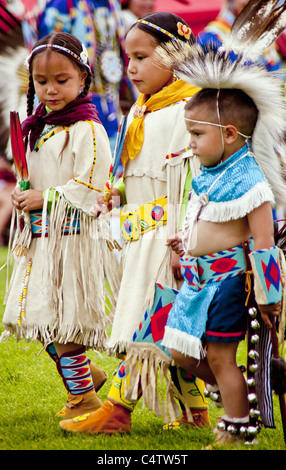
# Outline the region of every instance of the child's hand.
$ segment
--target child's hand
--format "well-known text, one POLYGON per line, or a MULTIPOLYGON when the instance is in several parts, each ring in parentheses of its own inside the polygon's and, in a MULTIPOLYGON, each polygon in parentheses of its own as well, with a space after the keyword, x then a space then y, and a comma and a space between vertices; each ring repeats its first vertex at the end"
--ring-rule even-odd
POLYGON ((167 246, 171 246, 172 249, 177 255, 182 256, 184 255, 184 251, 182 245, 182 232, 179 232, 172 236, 167 240, 166 244, 167 246))
POLYGON ((101 214, 105 214, 112 210, 114 208, 118 206, 120 206, 122 197, 120 191, 115 188, 113 188, 109 199, 107 203, 104 199, 104 195, 102 194, 98 195, 96 203, 90 208, 90 213, 96 217, 97 218, 101 214))
POLYGON ((41 209, 43 206, 43 190, 39 190, 29 189, 22 192, 19 186, 16 186, 11 194, 11 198, 13 206, 17 209, 26 212, 33 210, 41 209))
POLYGON ((179 280, 183 279, 181 272, 180 265, 180 257, 177 253, 173 252, 172 255, 171 260, 172 272, 175 278, 175 279, 179 280))
POLYGON ((100 194, 97 199, 96 203, 90 208, 89 212, 96 217, 99 217, 100 214, 106 214, 110 209, 109 210, 108 205, 104 200, 104 196, 101 194, 100 194))
POLYGON ((265 305, 258 305, 259 310, 264 323, 265 323, 267 327, 271 328, 272 327, 272 323, 270 318, 268 317, 271 316, 279 316, 281 309, 281 302, 279 302, 275 304, 265 305))
POLYGON ((13 206, 17 209, 21 209, 19 203, 19 198, 18 200, 20 193, 21 195, 21 190, 19 186, 15 186, 15 187, 11 193, 11 201, 13 206))

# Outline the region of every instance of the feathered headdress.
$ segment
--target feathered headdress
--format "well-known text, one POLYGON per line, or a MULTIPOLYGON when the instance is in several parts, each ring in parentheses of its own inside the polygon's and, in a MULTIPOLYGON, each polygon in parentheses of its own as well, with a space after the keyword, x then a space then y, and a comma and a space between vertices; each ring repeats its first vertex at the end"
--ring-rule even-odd
POLYGON ((253 150, 259 164, 273 190, 274 195, 278 200, 286 201, 286 188, 281 169, 281 160, 277 151, 285 136, 285 101, 282 90, 282 83, 278 77, 261 66, 257 62, 263 51, 273 43, 286 26, 286 8, 285 1, 282 6, 276 7, 278 0, 251 0, 242 11, 234 23, 229 36, 221 47, 216 50, 212 44, 202 46, 198 43, 193 45, 176 43, 167 44, 158 46, 156 53, 160 65, 164 64, 172 69, 178 77, 201 88, 221 89, 225 88, 229 89, 233 88, 242 90, 253 100, 259 112, 258 121, 252 139, 253 150))

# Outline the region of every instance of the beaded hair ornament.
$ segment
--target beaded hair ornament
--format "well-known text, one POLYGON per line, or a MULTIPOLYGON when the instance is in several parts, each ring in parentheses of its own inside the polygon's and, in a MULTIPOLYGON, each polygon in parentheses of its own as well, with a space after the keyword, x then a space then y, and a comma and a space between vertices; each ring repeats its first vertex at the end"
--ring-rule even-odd
POLYGON ((46 49, 49 48, 58 50, 62 51, 66 53, 75 59, 80 63, 89 69, 90 69, 90 66, 88 62, 88 53, 86 48, 84 44, 82 42, 82 50, 80 54, 81 55, 78 55, 66 47, 55 44, 43 44, 38 46, 34 48, 29 56, 26 60, 26 64, 27 68, 28 68, 30 61, 35 52, 36 52, 42 49, 46 49))
MULTIPOLYGON (((138 19, 135 23, 140 23, 148 26, 164 34, 170 38, 171 39, 178 42, 185 42, 173 34, 161 27, 153 23, 147 21, 143 19, 138 19)), ((178 22, 177 25, 177 31, 179 36, 185 37, 185 39, 189 40, 191 36, 192 32, 191 28, 187 26, 180 22, 178 22)))
MULTIPOLYGON (((258 64, 262 54, 276 39, 286 26, 286 5, 276 6, 279 0, 250 0, 248 4, 237 17, 228 36, 220 48, 216 48, 211 43, 203 47, 198 43, 193 44, 174 41, 159 45, 156 50, 158 65, 172 68, 177 77, 202 89, 214 89, 218 91, 217 108, 219 104, 219 89, 240 89, 253 100, 258 110, 258 120, 252 136, 252 148, 255 156, 275 195, 278 200, 286 200, 285 183, 281 174, 281 160, 276 151, 280 144, 283 145, 286 113, 281 80, 258 64)), ((205 123, 221 126, 220 118, 218 112, 218 123, 205 123)))

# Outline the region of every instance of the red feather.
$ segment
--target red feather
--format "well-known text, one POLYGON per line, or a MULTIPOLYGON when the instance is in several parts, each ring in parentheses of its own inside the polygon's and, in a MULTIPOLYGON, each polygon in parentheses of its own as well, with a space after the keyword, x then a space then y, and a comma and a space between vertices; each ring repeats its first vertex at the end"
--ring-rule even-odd
POLYGON ((11 143, 13 158, 19 177, 23 180, 28 180, 28 170, 25 151, 25 147, 23 138, 19 116, 17 112, 13 111, 14 112, 10 112, 10 127, 11 143))

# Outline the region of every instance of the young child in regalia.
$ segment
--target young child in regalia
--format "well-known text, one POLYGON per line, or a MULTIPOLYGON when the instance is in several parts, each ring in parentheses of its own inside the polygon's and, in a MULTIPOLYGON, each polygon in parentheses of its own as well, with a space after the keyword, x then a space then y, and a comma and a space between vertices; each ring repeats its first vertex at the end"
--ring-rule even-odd
POLYGON ((184 282, 169 314, 162 345, 168 347, 175 362, 204 380, 211 390, 220 393, 225 413, 218 425, 215 446, 230 446, 246 442, 253 442, 262 424, 271 427, 263 408, 263 401, 258 400, 258 410, 254 410, 252 405, 259 397, 251 391, 262 368, 267 379, 261 386, 267 394, 270 379, 267 347, 249 351, 249 357, 256 357, 258 361, 254 368, 257 372, 252 381, 246 382, 242 371, 236 364, 237 347, 247 332, 247 313, 254 318, 250 324, 258 326, 267 346, 271 328, 283 323, 282 294, 285 287, 285 260, 282 251, 275 245, 272 209, 276 199, 285 201, 286 195, 285 175, 275 148, 282 142, 285 128, 285 108, 280 80, 254 62, 265 43, 273 41, 285 22, 281 13, 281 22, 274 20, 273 29, 269 33, 250 39, 256 34, 255 16, 242 23, 257 2, 250 2, 249 9, 235 26, 230 41, 217 51, 210 47, 206 53, 198 44, 187 51, 179 46, 162 48, 158 55, 166 66, 172 65, 180 77, 203 88, 186 103, 185 122, 190 135, 191 148, 200 161, 201 174, 193 179, 189 203, 182 231, 169 239, 168 243, 181 257, 181 266, 184 282), (247 310, 249 286, 248 276, 252 270, 256 305, 247 310), (250 421, 255 411, 261 412, 261 419, 253 426, 250 421))
POLYGON ((107 134, 98 117, 96 107, 92 104, 89 89, 91 81, 91 72, 86 48, 75 36, 65 33, 54 33, 44 37, 36 43, 28 59, 29 77, 27 117, 22 126, 24 136, 28 136, 27 163, 30 189, 22 191, 18 184, 11 196, 17 218, 17 229, 12 240, 12 252, 15 256, 14 268, 6 298, 6 307, 3 320, 5 328, 2 340, 12 335, 18 340, 39 341, 54 360, 68 392, 68 401, 59 414, 64 419, 101 407, 101 401, 96 393, 106 380, 106 373, 88 359, 86 349, 90 348, 102 350, 106 345, 108 320, 105 313, 105 274, 102 262, 104 248, 102 229, 88 212, 96 195, 103 191, 110 167, 111 155, 107 134), (40 103, 33 113, 35 93, 40 103), (98 237, 92 236, 92 226, 97 233, 98 237))
MULTIPOLYGON (((180 227, 180 219, 184 214, 183 209, 191 187, 191 179, 198 170, 197 160, 188 149, 188 134, 182 122, 186 102, 198 89, 176 78, 171 67, 163 69, 155 63, 154 53, 159 44, 174 42, 193 43, 194 37, 190 27, 178 16, 164 12, 156 12, 137 20, 126 35, 126 52, 129 59, 128 76, 141 94, 129 113, 121 160, 124 166, 123 179, 112 188, 108 210, 118 197, 121 207, 121 225, 123 236, 123 272, 109 345, 110 352, 122 354, 124 359, 119 366, 108 393, 108 398, 100 409, 80 419, 66 420, 60 424, 63 429, 75 432, 105 433, 126 432, 131 429, 132 413, 141 396, 150 409, 159 414, 163 411, 165 422, 171 419, 171 427, 179 426, 188 427, 209 425, 208 405, 204 395, 204 382, 180 368, 171 365, 171 359, 167 352, 160 347, 163 331, 158 320, 158 327, 150 327, 150 317, 145 315, 148 294, 155 278, 164 285, 177 290, 181 282, 178 256, 174 253, 171 261, 170 250, 166 246, 167 237, 180 227), (156 377, 160 368, 168 383, 167 392, 163 400, 163 407, 159 406, 160 391, 153 384, 151 377, 156 377), (175 394, 180 398, 181 411, 174 399, 173 382, 176 386, 175 394), (134 367, 128 363, 128 357, 135 356, 134 367), (142 336, 143 331, 149 333, 142 336)), ((107 210, 105 199, 101 196, 91 211, 97 215, 107 210)))

